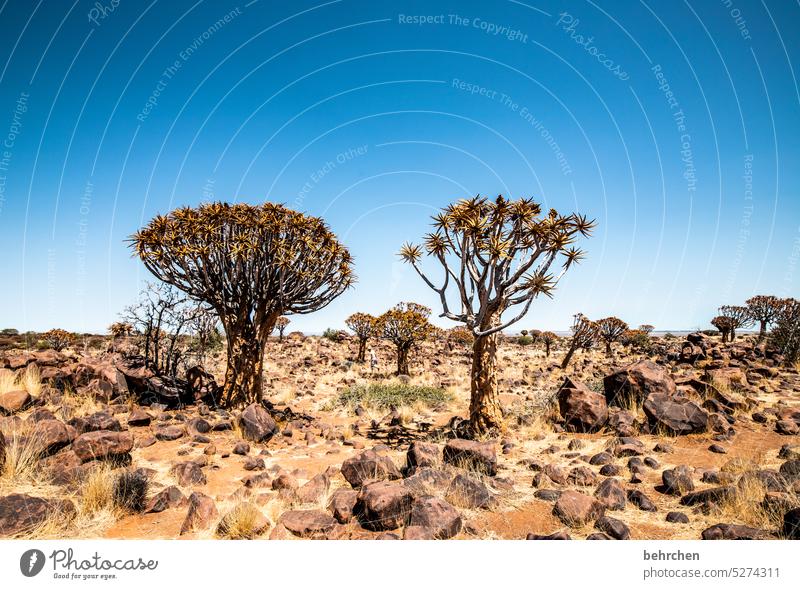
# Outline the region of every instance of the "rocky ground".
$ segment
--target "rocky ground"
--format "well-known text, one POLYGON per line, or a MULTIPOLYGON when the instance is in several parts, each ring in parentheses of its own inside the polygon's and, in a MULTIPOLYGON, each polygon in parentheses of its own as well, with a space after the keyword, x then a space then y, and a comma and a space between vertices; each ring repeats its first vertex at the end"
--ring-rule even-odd
MULTIPOLYGON (((208 538, 465 539, 640 539, 797 538, 800 534, 800 375, 748 335, 729 345, 698 333, 684 339, 659 339, 648 354, 618 348, 610 359, 601 351, 582 352, 565 371, 556 366, 564 354, 563 341, 548 358, 541 349, 506 340, 500 350, 502 401, 509 429, 497 439, 469 441, 452 437, 453 417, 466 415, 469 393, 469 349, 428 341, 413 355, 412 376, 399 383, 444 388, 448 401, 397 406, 395 410, 340 404, 338 395, 355 386, 394 381, 392 348, 377 343, 378 371, 351 362, 357 342, 298 336, 270 342, 265 373, 265 404, 229 412, 198 404, 172 409, 163 404, 139 405, 132 391, 147 378, 116 354, 8 350, 0 362, 0 537, 208 538)), ((221 359, 210 370, 221 378, 221 359)))

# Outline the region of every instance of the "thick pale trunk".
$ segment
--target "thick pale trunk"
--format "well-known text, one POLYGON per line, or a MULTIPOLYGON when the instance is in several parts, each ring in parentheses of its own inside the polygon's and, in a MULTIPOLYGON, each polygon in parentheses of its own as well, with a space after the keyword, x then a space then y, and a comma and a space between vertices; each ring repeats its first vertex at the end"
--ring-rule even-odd
POLYGON ((608 342, 605 342, 605 350, 606 356, 610 357, 613 356, 613 350, 612 352, 611 342, 606 341, 608 342))
POLYGON ((364 363, 365 361, 366 347, 367 339, 363 338, 359 338, 359 343, 358 352, 356 362, 360 363, 364 363))
POLYGON ((732 342, 734 341, 736 337, 736 333, 735 330, 731 330, 730 334, 730 338, 729 341, 732 342))
POLYGON ((762 320, 761 322, 760 320, 760 328, 758 340, 759 342, 763 340, 766 336, 767 330, 767 322, 762 320))
POLYGON ((410 349, 410 346, 404 346, 398 346, 397 351, 397 375, 409 375, 409 362, 408 358, 410 349))
POLYGON ((503 429, 503 419, 498 396, 496 355, 498 339, 498 333, 475 338, 473 345, 471 377, 470 429, 473 435, 480 435, 503 429))
POLYGON ((550 355, 550 345, 549 343, 545 343, 545 347, 546 357, 549 357, 550 355))
POLYGON ((223 397, 226 406, 242 405, 260 401, 262 397, 262 385, 263 345, 255 338, 231 337, 228 344, 228 354, 223 397))

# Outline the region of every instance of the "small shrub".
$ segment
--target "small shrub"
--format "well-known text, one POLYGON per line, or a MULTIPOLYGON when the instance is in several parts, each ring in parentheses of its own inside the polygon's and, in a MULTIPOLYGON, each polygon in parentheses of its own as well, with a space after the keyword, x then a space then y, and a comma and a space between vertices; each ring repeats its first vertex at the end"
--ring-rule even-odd
POLYGON ((144 511, 146 503, 149 486, 149 481, 146 475, 140 471, 125 471, 117 475, 114 481, 113 490, 113 501, 115 506, 134 512, 139 512, 144 511))
POLYGON ((220 537, 235 540, 252 539, 263 533, 268 525, 266 519, 260 511, 254 504, 247 502, 243 502, 234 506, 220 521, 217 528, 217 535, 220 537))
POLYGON ((519 337, 518 337, 516 341, 518 345, 523 346, 528 346, 533 344, 535 340, 531 337, 527 335, 523 335, 519 337))
POLYGON ((339 404, 343 406, 353 406, 360 405, 384 409, 391 407, 409 406, 418 403, 431 407, 439 406, 452 400, 452 395, 443 389, 433 387, 419 386, 397 383, 384 383, 382 384, 371 384, 367 386, 359 386, 353 387, 341 393, 338 398, 339 404))
POLYGON ((342 338, 341 332, 338 330, 330 328, 327 328, 322 335, 324 338, 334 342, 339 342, 342 338))

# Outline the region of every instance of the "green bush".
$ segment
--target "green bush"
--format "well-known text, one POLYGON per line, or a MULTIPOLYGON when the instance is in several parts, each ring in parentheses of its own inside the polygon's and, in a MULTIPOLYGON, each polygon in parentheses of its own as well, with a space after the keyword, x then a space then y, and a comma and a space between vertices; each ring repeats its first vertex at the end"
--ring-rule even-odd
POLYGON ((341 393, 338 398, 338 403, 343 406, 354 406, 359 405, 385 409, 391 406, 409 406, 419 402, 431 407, 439 406, 453 399, 453 395, 441 388, 408 385, 400 383, 380 383, 353 387, 341 393))
POLYGON ((331 341, 337 342, 341 341, 341 333, 339 330, 328 328, 323 332, 323 337, 331 341))
POLYGON ((516 341, 520 346, 528 346, 533 344, 534 342, 533 338, 529 336, 525 335, 518 337, 516 341))

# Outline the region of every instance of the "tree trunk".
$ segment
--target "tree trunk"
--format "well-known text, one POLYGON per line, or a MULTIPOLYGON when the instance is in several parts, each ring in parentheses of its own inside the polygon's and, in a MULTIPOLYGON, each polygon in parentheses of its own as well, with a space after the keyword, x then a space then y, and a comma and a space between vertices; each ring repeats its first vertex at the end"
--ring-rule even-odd
POLYGON ((605 350, 606 356, 611 357, 613 356, 613 353, 610 341, 606 341, 605 344, 605 350))
POLYGON ((281 329, 279 331, 279 343, 282 342, 283 342, 284 336, 284 331, 285 330, 281 329))
POLYGON ((406 345, 402 345, 397 347, 397 375, 409 375, 409 363, 408 359, 410 348, 411 347, 406 345))
POLYGON ((261 401, 262 395, 262 374, 264 346, 254 334, 250 337, 244 337, 240 335, 228 337, 226 374, 222 398, 226 406, 242 405, 261 401))
POLYGON ((366 338, 359 338, 359 342, 358 353, 356 361, 358 363, 364 363, 365 361, 366 346, 367 340, 366 338))
POLYGON ((545 347, 546 357, 549 357, 550 355, 550 345, 549 343, 545 343, 545 347))
POLYGON ((762 320, 761 322, 760 320, 760 327, 758 341, 761 342, 766 337, 767 329, 767 322, 762 320))
POLYGON ((735 328, 730 331, 730 340, 728 341, 732 342, 735 340, 736 336, 735 328))
POLYGON ((567 368, 577 348, 573 345, 571 345, 566 354, 562 362, 561 366, 562 370, 567 368))
MULTIPOLYGON (((479 435, 503 429, 503 419, 498 397, 496 351, 497 353, 498 332, 487 336, 476 337, 473 344, 471 379, 470 430, 473 435, 479 435)), ((494 320, 488 324, 494 326, 494 320)))

